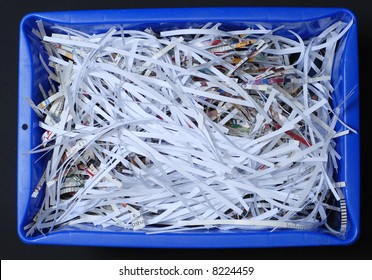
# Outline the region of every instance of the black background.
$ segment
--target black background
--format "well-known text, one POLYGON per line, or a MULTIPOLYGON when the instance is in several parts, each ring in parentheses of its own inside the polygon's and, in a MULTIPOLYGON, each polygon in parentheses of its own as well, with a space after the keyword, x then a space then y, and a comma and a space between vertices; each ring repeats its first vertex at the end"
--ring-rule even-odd
POLYGON ((372 33, 370 28, 372 22, 371 5, 366 1, 327 1, 323 0, 297 1, 254 1, 248 0, 244 1, 232 0, 219 1, 195 0, 183 1, 179 0, 127 1, 94 0, 42 1, 38 0, 28 1, 10 1, 0 0, 0 44, 1 48, 0 57, 0 136, 1 141, 0 150, 0 240, 1 244, 0 251, 1 259, 372 259, 372 234, 370 226, 372 212, 371 205, 372 195, 367 173, 369 169, 367 128, 368 129, 371 96, 370 87, 372 80, 369 80, 372 48, 371 41, 372 33), (205 6, 256 6, 343 7, 351 9, 358 19, 359 41, 361 132, 361 234, 359 239, 354 245, 338 247, 308 247, 256 249, 193 250, 165 249, 136 249, 58 246, 30 245, 23 244, 18 238, 16 230, 16 159, 18 74, 18 47, 19 25, 23 16, 31 12, 71 10, 173 7, 201 7, 205 6))

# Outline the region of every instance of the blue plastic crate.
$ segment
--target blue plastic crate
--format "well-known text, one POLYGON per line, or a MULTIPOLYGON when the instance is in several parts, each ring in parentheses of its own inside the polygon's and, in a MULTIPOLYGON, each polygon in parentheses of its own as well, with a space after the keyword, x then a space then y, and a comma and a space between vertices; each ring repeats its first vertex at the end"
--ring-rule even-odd
POLYGON ((341 116, 346 123, 359 131, 359 102, 357 28, 355 16, 348 10, 339 8, 246 8, 238 7, 231 8, 149 9, 81 11, 32 13, 23 18, 20 28, 19 77, 17 184, 18 191, 17 220, 18 233, 21 240, 31 244, 80 245, 129 247, 209 248, 303 246, 338 245, 347 245, 355 242, 359 234, 360 208, 360 166, 359 135, 351 134, 337 141, 338 151, 342 156, 337 180, 348 182, 344 190, 348 209, 348 229, 345 238, 340 238, 323 232, 287 230, 269 231, 204 231, 147 235, 141 232, 125 231, 108 231, 88 226, 77 228, 68 228, 45 235, 30 237, 25 236, 24 226, 29 223, 40 206, 43 195, 39 195, 38 200, 30 199, 31 194, 44 169, 46 160, 40 160, 35 163, 39 156, 26 153, 39 143, 42 131, 38 126, 38 119, 26 101, 26 96, 36 101, 41 100, 38 88, 39 83, 48 88, 47 75, 38 57, 43 45, 32 34, 32 29, 36 27, 35 20, 42 19, 48 31, 55 22, 91 33, 106 30, 117 23, 133 29, 143 29, 149 26, 155 29, 184 28, 194 23, 223 22, 226 29, 258 23, 268 26, 278 26, 284 24, 305 38, 318 34, 331 23, 341 20, 347 21, 354 20, 354 24, 346 37, 341 41, 334 66, 333 84, 335 88, 335 105, 354 89, 354 93, 342 106, 343 110, 341 116))

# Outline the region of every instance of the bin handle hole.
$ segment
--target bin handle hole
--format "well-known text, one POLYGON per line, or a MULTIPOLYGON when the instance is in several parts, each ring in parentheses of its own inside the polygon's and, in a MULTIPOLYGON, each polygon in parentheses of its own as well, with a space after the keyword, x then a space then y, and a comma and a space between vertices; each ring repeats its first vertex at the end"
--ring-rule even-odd
POLYGON ((27 130, 28 129, 28 125, 27 124, 23 124, 22 127, 23 130, 27 130))

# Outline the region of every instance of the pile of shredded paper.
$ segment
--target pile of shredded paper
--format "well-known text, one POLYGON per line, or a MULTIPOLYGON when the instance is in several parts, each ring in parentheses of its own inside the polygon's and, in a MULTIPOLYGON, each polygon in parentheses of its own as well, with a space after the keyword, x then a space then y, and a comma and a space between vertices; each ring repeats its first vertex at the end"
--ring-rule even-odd
POLYGON ((353 22, 335 22, 315 37, 303 38, 284 26, 271 30, 260 25, 240 30, 225 31, 222 24, 210 23, 195 28, 168 30, 157 33, 150 28, 143 31, 123 29, 120 25, 100 34, 88 34, 63 26, 54 25, 48 35, 42 22, 37 21, 38 29, 32 31, 45 45, 39 57, 48 74, 51 87, 46 91, 40 84, 41 103, 28 100, 40 119, 40 126, 44 133, 40 145, 31 150, 49 158, 45 171, 32 194, 34 200, 45 187, 45 196, 41 207, 31 223, 24 227, 28 235, 47 232, 78 224, 89 224, 102 228, 113 227, 152 233, 217 228, 221 230, 240 229, 256 230, 285 228, 307 230, 322 228, 336 234, 344 234, 347 226, 347 211, 342 189, 346 182, 336 182, 333 178, 340 156, 335 149, 335 139, 354 131, 339 119, 339 109, 330 103, 332 93, 331 74, 339 40, 346 35, 353 22), (336 230, 330 227, 327 218, 330 211, 336 211, 341 218, 341 226, 336 230), (335 130, 336 123, 341 123, 340 130, 335 130))

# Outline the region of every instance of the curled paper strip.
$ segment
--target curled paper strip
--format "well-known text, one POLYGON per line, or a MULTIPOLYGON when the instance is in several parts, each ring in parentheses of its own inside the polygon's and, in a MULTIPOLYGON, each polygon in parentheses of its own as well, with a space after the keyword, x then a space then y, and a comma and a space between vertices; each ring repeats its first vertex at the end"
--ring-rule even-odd
POLYGON ((40 57, 52 83, 58 83, 47 94, 43 87, 39 86, 43 100, 37 104, 30 100, 31 107, 41 119, 40 126, 44 131, 40 144, 30 152, 51 154, 46 169, 32 194, 32 198, 36 198, 41 188, 45 186, 45 196, 41 207, 31 224, 26 226, 27 234, 45 233, 65 227, 84 223, 104 228, 111 227, 145 231, 149 233, 218 228, 222 230, 239 229, 275 229, 284 228, 302 230, 324 229, 336 234, 345 234, 347 227, 347 204, 342 192, 345 182, 335 182, 333 178, 340 157, 335 148, 335 138, 347 135, 352 129, 341 123, 342 131, 336 131, 335 126, 339 121, 339 110, 331 107, 330 101, 333 89, 331 82, 332 68, 338 41, 346 34, 352 23, 338 22, 330 26, 315 38, 304 38, 289 29, 287 38, 276 33, 286 27, 269 30, 260 25, 245 30, 221 31, 221 23, 180 30, 165 30, 158 34, 149 28, 142 31, 113 27, 106 32, 92 35, 63 26, 53 26, 51 35, 47 35, 42 22, 38 20, 39 31, 33 31, 43 42, 49 57, 47 61, 40 57), (329 210, 337 212, 341 218, 340 229, 331 228, 328 219, 329 210), (338 201, 339 206, 331 204, 332 198, 338 201))

